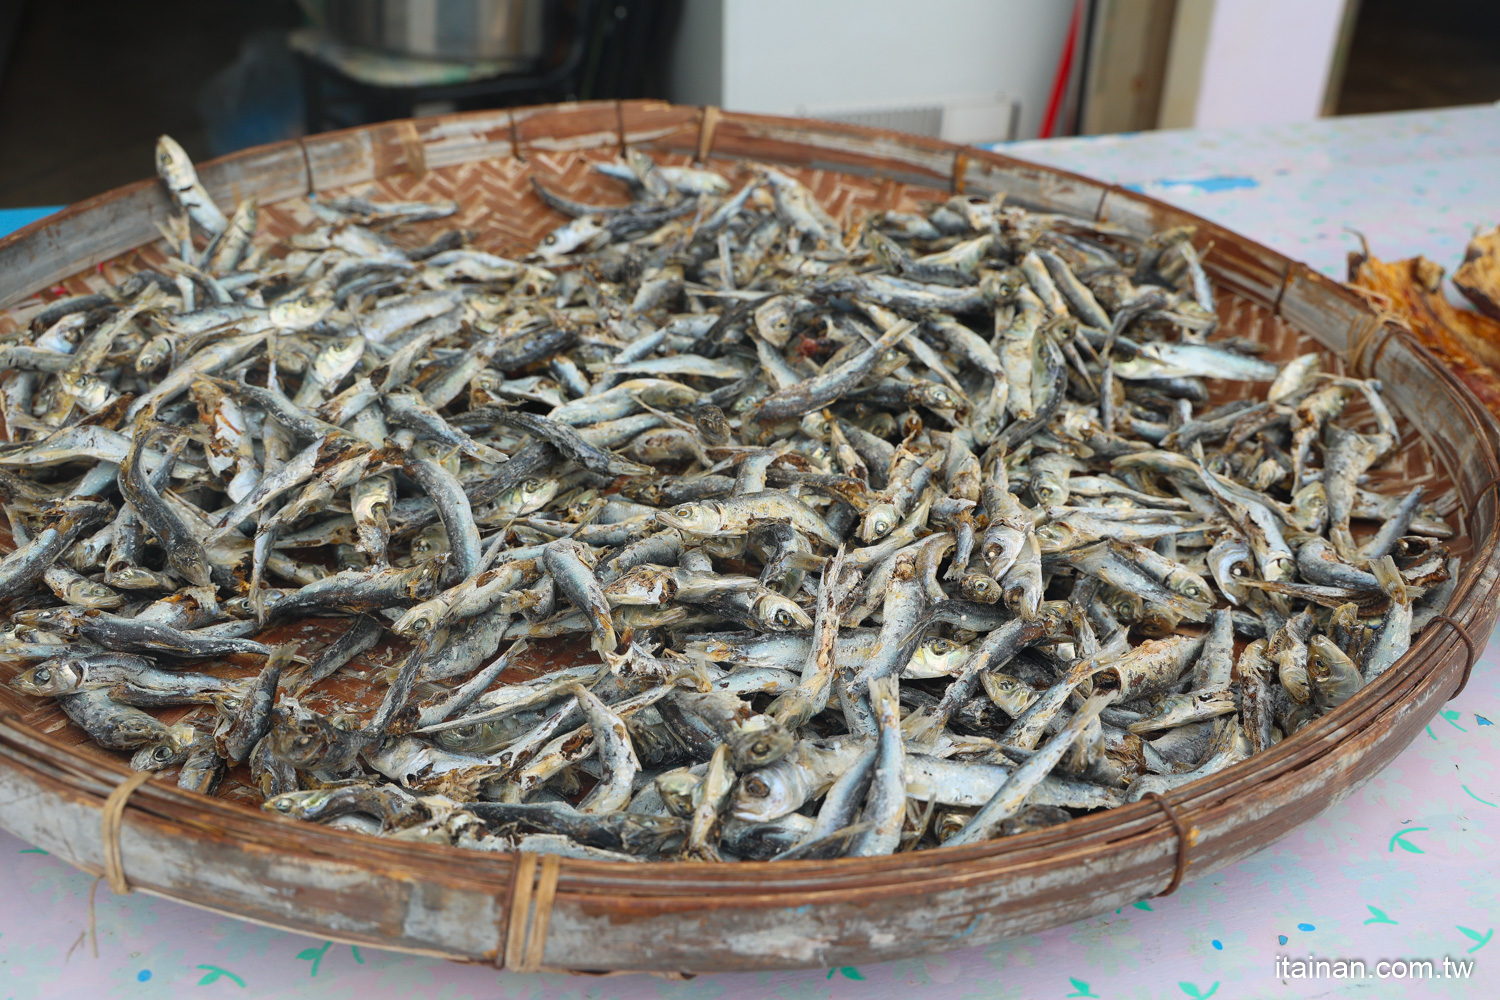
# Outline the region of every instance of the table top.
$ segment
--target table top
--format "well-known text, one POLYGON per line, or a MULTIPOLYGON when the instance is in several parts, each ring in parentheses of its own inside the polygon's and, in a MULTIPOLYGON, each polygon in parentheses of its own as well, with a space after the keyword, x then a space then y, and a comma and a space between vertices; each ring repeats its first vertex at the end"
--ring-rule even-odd
MULTIPOLYGON (((682 982, 634 975, 599 979, 552 974, 523 975, 338 944, 248 924, 138 893, 114 897, 106 884, 95 889, 96 958, 88 935, 93 878, 0 831, 0 1000, 58 1000, 71 997, 260 996, 436 1000, 507 997, 539 1000, 927 998, 1113 998, 1494 996, 1500 989, 1489 946, 1500 918, 1500 673, 1500 641, 1487 648, 1469 685, 1390 766, 1344 801, 1241 864, 1187 884, 1179 892, 1039 934, 963 951, 859 968, 705 976, 682 982), (1294 963, 1309 958, 1366 962, 1365 979, 1297 978, 1294 963), (1406 967, 1380 968, 1377 962, 1432 961, 1432 977, 1414 981, 1406 967), (1458 962, 1477 962, 1465 977, 1458 962)), ((1008 144, 1003 151, 1143 190, 1243 233, 1341 278, 1344 254, 1356 245, 1345 227, 1362 231, 1377 255, 1392 258, 1422 253, 1453 269, 1473 228, 1500 223, 1500 109, 1482 107, 1228 130, 1179 131, 1008 144)))
POLYGON ((1172 130, 996 144, 996 151, 1083 174, 1158 198, 1210 219, 1342 281, 1346 276, 1346 253, 1359 247, 1355 231, 1364 234, 1374 255, 1388 260, 1423 254, 1451 271, 1457 267, 1473 230, 1500 224, 1500 185, 1494 183, 1500 163, 1500 104, 1430 111, 1341 117, 1308 122, 1235 128, 1172 130))

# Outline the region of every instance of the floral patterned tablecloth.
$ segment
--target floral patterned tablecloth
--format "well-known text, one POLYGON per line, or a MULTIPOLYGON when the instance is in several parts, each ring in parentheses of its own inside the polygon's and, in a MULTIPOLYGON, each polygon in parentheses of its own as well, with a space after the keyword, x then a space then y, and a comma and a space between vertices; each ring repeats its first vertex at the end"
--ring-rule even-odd
MULTIPOLYGON (((549 974, 521 975, 327 942, 256 926, 144 895, 113 896, 103 884, 95 890, 96 943, 89 936, 89 896, 96 880, 5 833, 0 833, 0 1000, 274 996, 371 1000, 634 1000, 638 998, 824 1000, 888 998, 1170 1000, 1285 997, 1500 997, 1500 860, 1500 643, 1491 643, 1464 694, 1447 705, 1411 747, 1348 800, 1237 866, 1185 885, 1177 894, 1006 943, 880 965, 769 974, 710 975, 680 982, 639 975, 598 979, 549 974), (1296 960, 1363 961, 1366 979, 1294 978, 1296 960), (1415 979, 1376 963, 1432 962, 1432 978, 1415 979)), ((1184 131, 1010 144, 1005 151, 1140 189, 1227 225, 1338 277, 1355 228, 1386 258, 1421 252, 1452 268, 1474 227, 1500 222, 1500 109, 1481 107, 1238 130, 1184 131)))

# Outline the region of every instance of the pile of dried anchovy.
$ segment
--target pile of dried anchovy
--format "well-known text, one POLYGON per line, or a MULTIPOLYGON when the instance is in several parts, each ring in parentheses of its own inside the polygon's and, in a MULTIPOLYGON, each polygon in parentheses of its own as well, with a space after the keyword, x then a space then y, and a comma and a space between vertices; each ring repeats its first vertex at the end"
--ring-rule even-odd
POLYGON ((920 214, 876 213, 843 230, 798 181, 768 166, 743 165, 737 190, 718 173, 657 165, 643 153, 600 165, 631 197, 618 205, 578 204, 537 183, 543 200, 571 217, 524 264, 470 248, 456 230, 423 244, 405 225, 452 214, 455 205, 314 199, 318 225, 277 244, 257 243, 254 201, 222 215, 176 143, 162 139, 158 169, 182 213, 169 228, 170 261, 104 292, 52 302, 32 316, 32 340, 5 345, 0 494, 19 547, 0 562, 0 595, 12 602, 3 655, 40 662, 10 680, 16 690, 51 698, 95 740, 206 794, 242 763, 270 812, 408 840, 630 860, 821 858, 975 842, 1036 828, 1187 783, 1262 750, 1348 698, 1394 663, 1455 586, 1444 498, 1372 493, 1365 474, 1399 452, 1398 431, 1374 383, 1322 373, 1316 354, 1276 366, 1242 338, 1219 336, 1212 290, 1185 230, 1139 240, 1115 227, 959 196, 920 214), (311 617, 341 618, 341 635, 317 651, 255 639, 311 617), (1214 405, 1205 387, 1229 381, 1265 387, 1259 398, 1214 405), (354 660, 391 634, 402 637, 387 671, 354 660), (339 712, 334 685, 374 692, 364 706, 339 712), (1338 422, 1353 401, 1373 414, 1361 432, 1338 422), (248 678, 207 662, 233 656, 263 669, 248 678), (143 708, 198 706, 171 726, 143 708))

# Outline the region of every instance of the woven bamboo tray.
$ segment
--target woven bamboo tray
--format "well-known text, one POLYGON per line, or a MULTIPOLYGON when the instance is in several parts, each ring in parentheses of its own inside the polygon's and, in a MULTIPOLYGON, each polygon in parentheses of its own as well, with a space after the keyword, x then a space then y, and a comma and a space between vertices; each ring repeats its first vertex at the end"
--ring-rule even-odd
MULTIPOLYGON (((619 189, 587 166, 633 145, 676 164, 698 159, 733 176, 742 158, 776 163, 796 172, 835 216, 875 208, 910 208, 957 193, 1006 193, 1011 203, 1124 225, 1141 233, 1192 223, 1229 330, 1267 340, 1275 357, 1321 348, 1332 368, 1381 378, 1409 445, 1401 467, 1384 471, 1382 489, 1419 482, 1460 492, 1457 549, 1467 557, 1445 620, 1429 624, 1400 663, 1345 704, 1261 755, 1166 795, 1029 834, 973 846, 833 862, 618 864, 477 853, 435 846, 402 844, 275 818, 231 797, 205 798, 153 781, 130 794, 120 818, 115 872, 137 889, 257 922, 357 944, 523 968, 692 972, 849 965, 994 941, 1106 912, 1233 863, 1277 840, 1351 792, 1397 755, 1460 687, 1497 614, 1497 428, 1465 388, 1404 331, 1382 323, 1360 298, 1320 274, 1204 220, 1138 194, 987 152, 880 130, 646 102, 565 105, 445 116, 349 130, 245 151, 201 166, 202 180, 221 205, 258 195, 264 239, 282 237, 310 222, 306 194, 353 191, 384 198, 457 198, 458 220, 488 250, 517 254, 562 220, 530 191, 531 176, 584 201, 619 200, 619 189)), ((0 687, 0 826, 89 872, 106 870, 100 810, 130 774, 121 757, 93 746, 55 710, 0 687)), ((89 291, 160 258, 156 225, 170 213, 161 185, 151 179, 98 196, 0 241, 0 333, 17 328, 46 299, 89 291)), ((0 663, 0 681, 17 669, 0 663)))

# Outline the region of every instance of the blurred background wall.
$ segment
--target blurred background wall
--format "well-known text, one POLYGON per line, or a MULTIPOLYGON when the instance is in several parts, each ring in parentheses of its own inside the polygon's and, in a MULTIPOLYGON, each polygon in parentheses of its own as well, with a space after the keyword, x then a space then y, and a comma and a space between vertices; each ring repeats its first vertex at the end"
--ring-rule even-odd
POLYGON ((67 203, 147 175, 154 138, 168 131, 197 159, 314 131, 395 117, 556 100, 656 97, 758 112, 826 117, 972 142, 1180 127, 1215 127, 1500 100, 1500 3, 1488 0, 876 0, 155 0, 148 4, 77 0, 0 0, 0 206, 67 203))
POLYGON ((1008 0, 688 0, 680 27, 671 73, 672 94, 679 101, 779 114, 808 115, 924 132, 958 142, 987 141, 1038 133, 1045 100, 1074 11, 1069 3, 1008 0))

